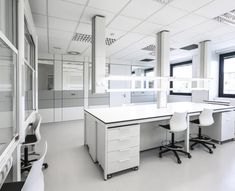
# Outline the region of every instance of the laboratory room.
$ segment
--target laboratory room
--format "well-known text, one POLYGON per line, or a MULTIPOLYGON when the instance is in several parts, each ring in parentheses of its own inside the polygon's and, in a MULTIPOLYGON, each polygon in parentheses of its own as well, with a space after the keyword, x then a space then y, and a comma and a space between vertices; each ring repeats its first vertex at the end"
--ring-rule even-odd
POLYGON ((235 15, 235 0, 0 0, 0 191, 184 191, 235 191, 235 15))

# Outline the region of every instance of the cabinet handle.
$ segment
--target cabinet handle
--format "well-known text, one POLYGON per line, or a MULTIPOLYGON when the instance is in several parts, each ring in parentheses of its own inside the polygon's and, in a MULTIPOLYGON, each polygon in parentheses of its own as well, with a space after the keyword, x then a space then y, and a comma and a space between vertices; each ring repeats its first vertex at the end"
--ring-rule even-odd
POLYGON ((120 149, 119 151, 122 152, 131 150, 129 149, 120 149))
POLYGON ((126 162, 131 160, 129 159, 122 159, 124 160, 119 160, 119 162, 126 162))
POLYGON ((130 139, 128 138, 123 138, 119 139, 119 141, 126 141, 130 139))

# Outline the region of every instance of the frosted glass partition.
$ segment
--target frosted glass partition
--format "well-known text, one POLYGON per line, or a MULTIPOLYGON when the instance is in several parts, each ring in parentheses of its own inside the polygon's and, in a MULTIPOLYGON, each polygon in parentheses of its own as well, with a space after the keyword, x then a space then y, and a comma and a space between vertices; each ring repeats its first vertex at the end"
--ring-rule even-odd
POLYGON ((16 55, 0 38, 0 154, 1 154, 10 142, 16 133, 15 115, 15 98, 16 90, 15 85, 16 69, 15 71, 17 59, 16 61, 16 55))

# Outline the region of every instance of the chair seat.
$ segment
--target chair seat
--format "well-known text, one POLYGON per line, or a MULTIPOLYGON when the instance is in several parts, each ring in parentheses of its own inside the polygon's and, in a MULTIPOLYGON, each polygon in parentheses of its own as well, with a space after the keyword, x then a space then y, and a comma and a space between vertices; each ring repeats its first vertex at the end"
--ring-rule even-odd
POLYGON ((190 121, 191 123, 200 124, 200 123, 199 119, 195 119, 195 120, 190 121))
POLYGON ((170 130, 170 125, 168 124, 166 125, 158 125, 166 129, 170 130))
POLYGON ((32 134, 28 135, 25 137, 25 142, 22 144, 28 144, 32 143, 37 142, 37 138, 36 135, 32 134))
POLYGON ((0 190, 1 191, 21 191, 22 188, 25 182, 23 181, 19 182, 16 182, 4 183, 1 189, 0 190))

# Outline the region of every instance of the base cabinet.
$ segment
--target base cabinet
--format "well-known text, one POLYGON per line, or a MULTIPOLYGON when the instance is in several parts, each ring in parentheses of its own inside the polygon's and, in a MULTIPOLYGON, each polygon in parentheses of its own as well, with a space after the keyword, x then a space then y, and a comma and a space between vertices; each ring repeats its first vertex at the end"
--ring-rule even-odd
POLYGON ((101 139, 97 141, 98 143, 98 151, 97 156, 98 162, 102 167, 104 171, 104 179, 107 180, 107 178, 111 176, 111 174, 121 171, 133 168, 137 169, 139 165, 140 139, 140 125, 132 125, 128 126, 123 126, 119 127, 109 128, 98 126, 97 130, 98 132, 98 137, 102 137, 105 139, 104 143, 101 139), (105 132, 105 137, 99 135, 104 134, 105 132))
POLYGON ((235 135, 234 126, 234 111, 229 111, 231 112, 216 113, 213 115, 214 119, 214 124, 209 127, 207 127, 203 128, 203 134, 205 134, 207 135, 216 141, 220 142, 221 143, 230 140, 234 139, 234 133, 235 135))

